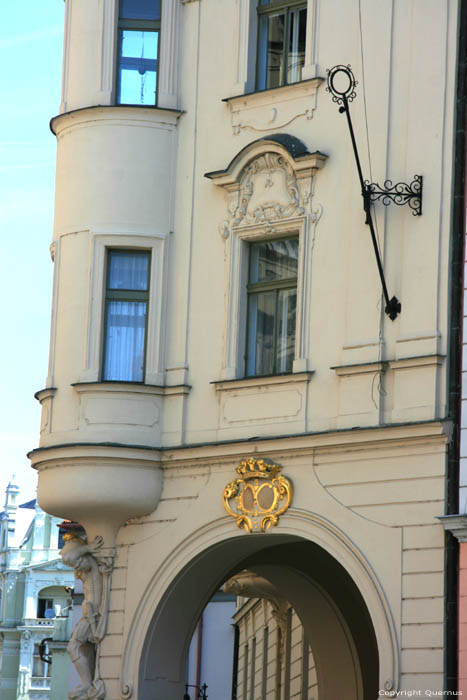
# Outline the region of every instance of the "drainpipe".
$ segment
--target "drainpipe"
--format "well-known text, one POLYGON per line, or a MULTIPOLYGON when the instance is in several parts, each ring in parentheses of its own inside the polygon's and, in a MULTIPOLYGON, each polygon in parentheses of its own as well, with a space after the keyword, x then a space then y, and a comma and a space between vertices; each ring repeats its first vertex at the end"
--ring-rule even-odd
POLYGON ((198 689, 201 687, 202 656, 203 634, 203 613, 202 613, 199 620, 198 624, 197 645, 196 673, 196 678, 195 683, 198 689))
MULTIPOLYGON (((467 75, 467 2, 460 2, 458 24, 458 66, 455 109, 454 176, 451 265, 450 307, 450 326, 448 415, 453 424, 453 433, 448 449, 448 456, 446 490, 446 515, 456 515, 459 511, 460 420, 461 410, 462 334, 463 312, 463 276, 465 243, 466 169, 466 119, 467 75)), ((445 647, 444 662, 445 690, 453 692, 458 690, 458 585, 459 551, 458 541, 450 532, 446 532, 445 561, 445 647)))

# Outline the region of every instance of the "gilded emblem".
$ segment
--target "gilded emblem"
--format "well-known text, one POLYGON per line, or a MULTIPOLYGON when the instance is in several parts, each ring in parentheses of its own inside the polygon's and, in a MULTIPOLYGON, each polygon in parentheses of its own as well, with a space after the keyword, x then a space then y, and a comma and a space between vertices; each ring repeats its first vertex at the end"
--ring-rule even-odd
POLYGON ((226 486, 223 493, 223 505, 228 514, 235 518, 238 528, 242 527, 248 532, 258 531, 265 532, 271 527, 277 525, 279 518, 289 507, 293 496, 293 485, 287 478, 280 474, 282 467, 265 461, 250 458, 241 462, 236 470, 240 478, 235 479, 226 486))

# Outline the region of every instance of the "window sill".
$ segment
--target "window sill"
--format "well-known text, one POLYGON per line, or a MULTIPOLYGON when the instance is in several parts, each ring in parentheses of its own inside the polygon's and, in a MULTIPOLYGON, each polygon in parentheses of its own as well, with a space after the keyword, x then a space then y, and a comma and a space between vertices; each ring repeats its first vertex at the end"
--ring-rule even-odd
POLYGON ((408 369, 436 365, 441 365, 445 358, 445 355, 434 354, 430 355, 416 356, 391 360, 387 360, 329 367, 334 370, 337 376, 347 376, 364 374, 369 373, 384 372, 388 369, 408 369))
POLYGON ((119 104, 115 105, 92 105, 64 112, 52 118, 49 125, 50 129, 54 135, 58 136, 62 132, 64 128, 71 126, 80 126, 91 122, 93 126, 97 123, 109 119, 123 119, 133 123, 141 123, 147 121, 155 123, 169 123, 174 126, 176 125, 178 120, 184 111, 176 109, 163 107, 152 105, 134 105, 119 104))
POLYGON ((188 385, 167 386, 146 384, 137 382, 116 381, 85 382, 75 383, 71 384, 78 394, 91 393, 97 394, 104 393, 122 393, 147 394, 163 396, 182 394, 188 394, 192 387, 188 385))
POLYGON ((288 95, 292 92, 302 92, 311 86, 317 88, 324 78, 316 77, 281 86, 259 90, 252 91, 238 95, 222 98, 222 101, 228 103, 237 100, 248 100, 257 98, 261 101, 261 96, 264 96, 264 101, 271 102, 276 102, 278 95, 288 95))
POLYGON ((239 133, 244 129, 261 132, 282 129, 301 116, 310 120, 316 107, 316 96, 318 88, 324 79, 318 77, 279 87, 237 95, 223 99, 229 106, 231 111, 232 127, 235 134, 239 133))
POLYGON ((34 398, 42 404, 43 401, 50 398, 53 398, 57 390, 55 387, 47 387, 43 389, 38 391, 34 394, 34 398))
POLYGON ((275 375, 257 376, 246 377, 239 379, 219 380, 211 382, 216 391, 227 391, 240 389, 244 388, 277 386, 283 384, 289 384, 306 383, 310 381, 314 370, 303 372, 279 374, 275 375))

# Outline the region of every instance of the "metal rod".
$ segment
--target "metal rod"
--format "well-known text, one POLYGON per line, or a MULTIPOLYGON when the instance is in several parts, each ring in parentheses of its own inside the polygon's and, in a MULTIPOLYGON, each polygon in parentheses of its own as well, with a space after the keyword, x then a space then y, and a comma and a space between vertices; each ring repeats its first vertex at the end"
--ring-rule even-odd
POLYGON ((363 196, 365 190, 366 190, 363 176, 356 142, 352 123, 348 103, 347 96, 344 94, 342 97, 343 101, 344 109, 346 115, 350 133, 355 158, 360 181, 363 196))
MULTIPOLYGON (((370 192, 365 184, 362 171, 357 147, 349 108, 347 97, 344 93, 342 96, 343 106, 340 110, 345 112, 347 119, 357 168, 360 181, 364 209, 366 217, 365 223, 369 226, 380 278, 386 303, 386 312, 392 318, 391 313, 394 313, 395 309, 394 306, 398 303, 394 296, 392 301, 389 296, 386 284, 375 232, 371 214, 370 192)), ((397 312, 394 317, 397 316, 397 312)))

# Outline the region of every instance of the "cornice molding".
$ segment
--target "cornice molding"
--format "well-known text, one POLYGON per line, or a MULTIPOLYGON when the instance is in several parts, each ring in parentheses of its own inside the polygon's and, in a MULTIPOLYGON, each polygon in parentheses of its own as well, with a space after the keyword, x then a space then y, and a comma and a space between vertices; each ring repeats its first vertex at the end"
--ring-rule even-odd
POLYGON ((453 424, 449 421, 433 421, 380 425, 362 428, 352 428, 294 435, 265 436, 254 440, 249 439, 173 446, 149 447, 145 445, 118 443, 64 443, 52 445, 44 445, 27 453, 34 468, 42 468, 43 465, 79 459, 87 459, 94 462, 98 459, 146 462, 148 466, 158 466, 169 469, 173 467, 200 463, 220 466, 230 465, 232 461, 250 456, 253 450, 257 458, 273 458, 278 451, 282 455, 286 449, 291 457, 295 454, 309 454, 319 451, 333 452, 342 450, 346 452, 351 448, 355 450, 366 450, 371 446, 404 448, 408 445, 425 447, 427 443, 444 444, 450 440, 453 424))
POLYGON ((437 516, 437 518, 442 524, 445 531, 449 532, 461 543, 467 542, 467 515, 463 514, 456 514, 452 515, 437 516))

